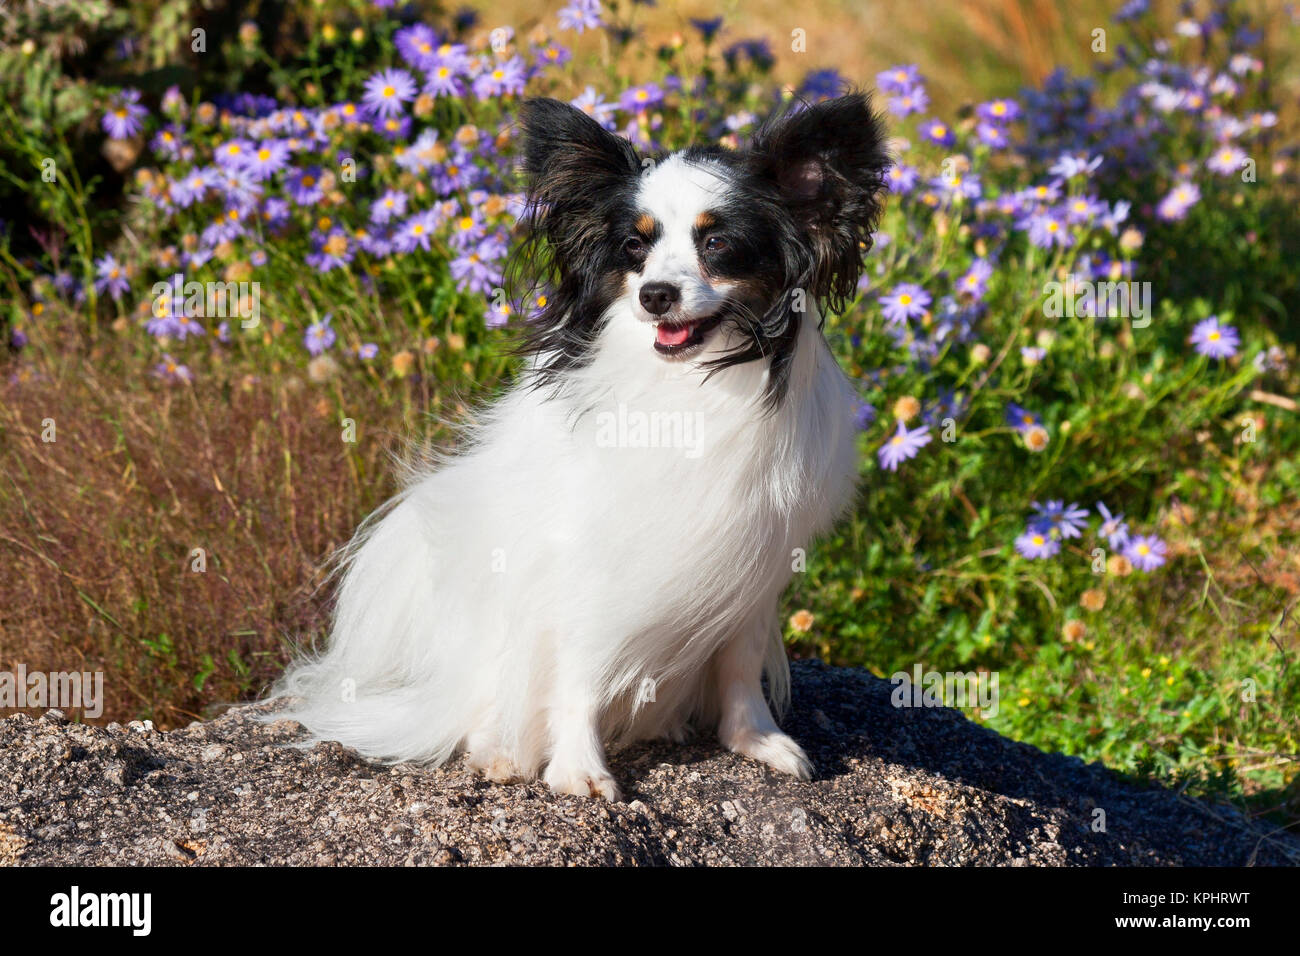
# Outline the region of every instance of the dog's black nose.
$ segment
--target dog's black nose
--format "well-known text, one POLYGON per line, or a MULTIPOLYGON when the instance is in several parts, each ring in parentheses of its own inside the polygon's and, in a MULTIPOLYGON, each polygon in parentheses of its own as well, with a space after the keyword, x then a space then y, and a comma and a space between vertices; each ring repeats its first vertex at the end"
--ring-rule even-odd
POLYGON ((642 286, 639 295, 640 302, 647 311, 654 315, 662 315, 669 311, 680 298, 680 291, 677 286, 664 282, 651 282, 642 286))

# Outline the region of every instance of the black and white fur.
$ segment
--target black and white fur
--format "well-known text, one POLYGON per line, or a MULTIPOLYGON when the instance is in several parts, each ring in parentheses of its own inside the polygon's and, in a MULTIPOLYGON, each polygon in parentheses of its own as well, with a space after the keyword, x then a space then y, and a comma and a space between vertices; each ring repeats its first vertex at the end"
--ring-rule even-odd
POLYGON ((853 293, 879 211, 887 164, 881 127, 863 94, 781 112, 762 127, 746 149, 692 148, 644 165, 631 145, 570 106, 543 98, 524 105, 523 126, 531 235, 522 253, 552 292, 527 331, 528 362, 517 383, 469 428, 465 450, 435 467, 416 467, 405 489, 368 520, 347 549, 331 634, 325 650, 292 666, 276 689, 317 739, 336 739, 377 760, 440 763, 459 752, 494 780, 541 776, 557 792, 618 798, 604 749, 637 739, 682 736, 689 725, 716 730, 724 746, 803 779, 812 769, 801 747, 779 729, 761 686, 764 674, 777 713, 788 703, 789 676, 777 608, 798 550, 832 525, 852 499, 857 467, 852 390, 821 336, 819 306, 838 307, 853 293), (601 426, 620 411, 688 415, 698 426, 693 447, 632 447, 602 439, 601 426))

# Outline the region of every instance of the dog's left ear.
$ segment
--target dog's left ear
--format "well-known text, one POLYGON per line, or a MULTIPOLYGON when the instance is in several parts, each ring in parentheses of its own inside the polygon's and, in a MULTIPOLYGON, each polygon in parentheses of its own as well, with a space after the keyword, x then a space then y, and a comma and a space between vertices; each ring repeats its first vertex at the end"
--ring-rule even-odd
POLYGON ((756 134, 745 157, 753 173, 774 186, 798 225, 805 230, 814 255, 811 277, 806 279, 815 298, 827 300, 837 310, 853 296, 882 206, 882 194, 886 187, 885 175, 891 162, 886 149, 883 122, 872 110, 866 93, 855 92, 811 105, 797 104, 768 120, 756 134))

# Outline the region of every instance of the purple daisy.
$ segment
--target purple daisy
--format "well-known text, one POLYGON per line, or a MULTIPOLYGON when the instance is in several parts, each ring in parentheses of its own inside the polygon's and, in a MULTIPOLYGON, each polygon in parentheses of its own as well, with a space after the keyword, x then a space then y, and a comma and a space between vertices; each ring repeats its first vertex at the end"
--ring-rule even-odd
POLYGON ((311 355, 315 356, 321 354, 332 346, 336 339, 336 334, 330 326, 332 314, 328 313, 319 320, 308 327, 304 335, 304 346, 311 355))
POLYGON ((913 430, 908 430, 904 423, 900 421, 897 430, 877 452, 881 468, 895 472, 902 461, 916 457, 920 449, 931 441, 928 426, 923 425, 913 430))
POLYGON ((139 105, 140 91, 132 88, 127 88, 117 92, 111 99, 109 108, 104 114, 101 121, 102 130, 112 139, 127 139, 139 133, 143 126, 143 120, 148 114, 146 109, 139 105))
POLYGON ((899 93, 911 89, 919 84, 920 80, 919 68, 916 64, 895 65, 877 74, 875 79, 877 87, 882 91, 888 93, 899 93))
POLYGON ((95 290, 100 293, 108 292, 115 300, 120 299, 123 293, 129 290, 130 285, 124 269, 111 254, 106 254, 100 259, 95 261, 97 276, 94 286, 95 290))
POLYGON ((311 166, 305 169, 295 169, 289 176, 285 184, 285 190, 297 205, 304 206, 313 205, 321 200, 324 194, 320 184, 322 169, 318 166, 311 166))
POLYGON ((1220 359, 1230 358, 1236 354, 1240 345, 1240 336, 1234 327, 1221 324, 1216 316, 1211 316, 1196 325, 1189 339, 1198 353, 1209 358, 1220 359))
POLYGON ((403 216, 406 210, 408 198, 405 193, 397 190, 389 189, 371 204, 370 211, 370 222, 380 225, 388 224, 393 218, 403 216))
POLYGON ((1017 431, 1024 431, 1033 427, 1041 427, 1043 423, 1042 417, 1036 413, 1030 411, 1014 403, 1008 403, 1005 415, 1005 421, 1017 431))
POLYGON ((1124 514, 1112 515, 1104 504, 1099 501, 1096 506, 1098 512, 1102 519, 1102 523, 1098 530, 1098 534, 1106 539, 1112 550, 1119 550, 1126 544, 1129 538, 1128 526, 1124 519, 1124 514))
POLYGON ((982 299, 987 290, 987 284, 994 271, 992 266, 986 259, 977 258, 972 263, 967 272, 957 281, 957 293, 977 299, 982 299))
POLYGON ((252 179, 258 181, 268 180, 287 165, 289 158, 289 147, 283 140, 269 139, 258 144, 245 155, 241 169, 252 179))
POLYGON ((1020 114, 1020 106, 1016 101, 1008 99, 997 99, 978 104, 976 108, 977 116, 986 122, 996 124, 1016 121, 1020 114))
POLYGON ((1036 513, 1028 523, 1029 530, 1043 533, 1058 532, 1062 538, 1082 537, 1083 523, 1089 513, 1088 509, 1079 507, 1075 502, 1066 507, 1063 500, 1049 500, 1044 506, 1034 501, 1031 506, 1036 513))
POLYGON ((1129 538, 1122 555, 1129 560, 1136 569, 1146 572, 1150 572, 1166 563, 1167 545, 1154 535, 1139 536, 1129 538))
POLYGON ((939 119, 932 118, 922 124, 919 131, 923 138, 943 147, 951 147, 956 141, 956 135, 950 126, 939 119))
POLYGON ((416 86, 413 78, 407 71, 395 68, 389 68, 371 76, 366 82, 362 102, 371 112, 380 117, 395 116, 403 112, 403 104, 415 98, 416 86))
POLYGON ((1159 203, 1156 208, 1156 213, 1159 218, 1165 221, 1175 221, 1183 219, 1190 208, 1200 200, 1201 196, 1199 188, 1194 182, 1184 181, 1177 184, 1159 203))
POLYGON ((888 295, 881 297, 882 314, 890 324, 900 324, 911 318, 918 318, 922 316, 932 301, 930 294, 918 285, 911 283, 903 283, 894 287, 888 295))
POLYGON ((1030 559, 1044 559, 1052 557, 1059 553, 1061 549, 1060 542, 1049 534, 1030 528, 1015 539, 1015 549, 1024 557, 1030 559))
POLYGON ((600 0, 573 0, 568 5, 560 9, 558 13, 558 22, 561 30, 572 30, 580 34, 586 29, 593 29, 603 24, 600 0))

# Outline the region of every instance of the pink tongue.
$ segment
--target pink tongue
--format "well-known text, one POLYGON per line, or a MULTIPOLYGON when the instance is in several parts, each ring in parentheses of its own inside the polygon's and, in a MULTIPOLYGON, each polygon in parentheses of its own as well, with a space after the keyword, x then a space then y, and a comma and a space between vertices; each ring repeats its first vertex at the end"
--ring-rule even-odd
POLYGON ((679 326, 661 325, 657 326, 657 342, 663 346, 675 347, 683 344, 689 339, 693 329, 690 325, 679 326))

